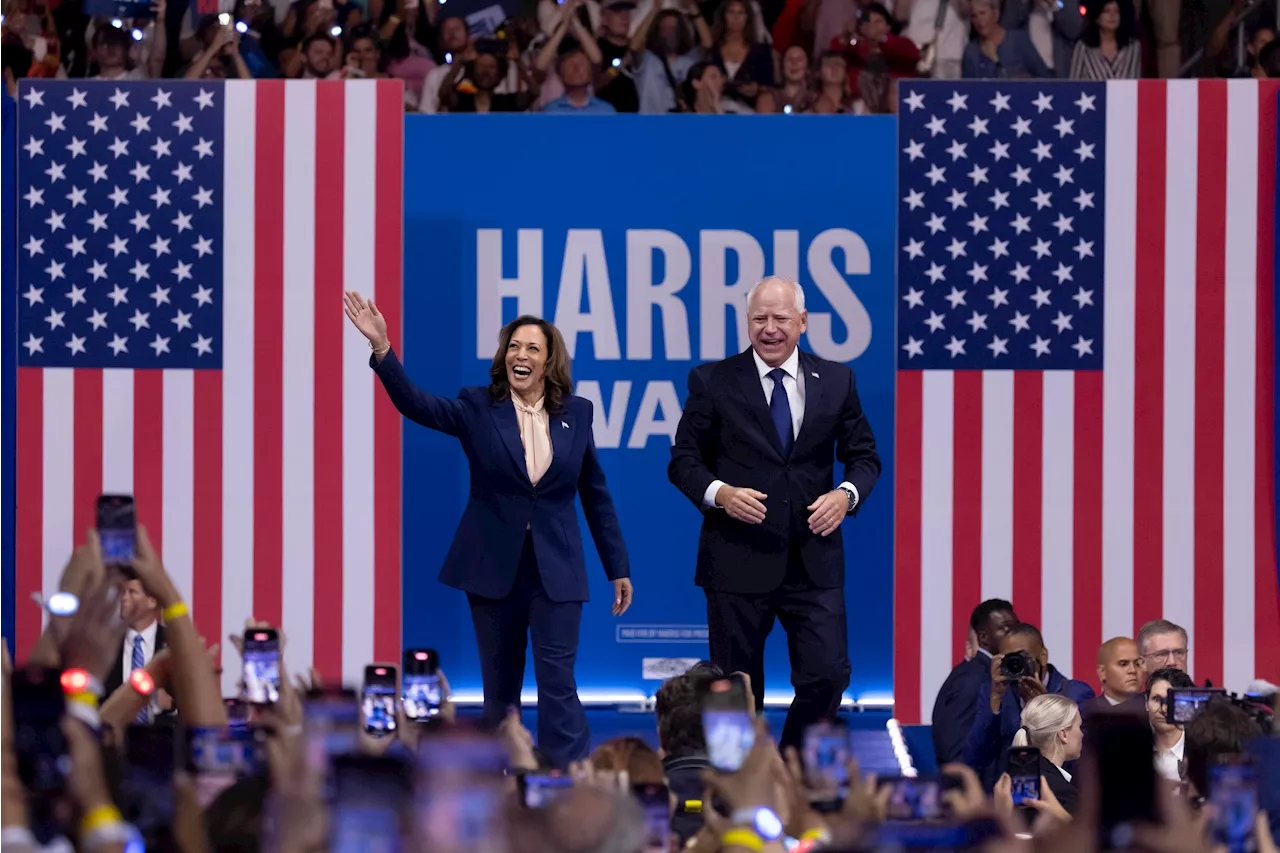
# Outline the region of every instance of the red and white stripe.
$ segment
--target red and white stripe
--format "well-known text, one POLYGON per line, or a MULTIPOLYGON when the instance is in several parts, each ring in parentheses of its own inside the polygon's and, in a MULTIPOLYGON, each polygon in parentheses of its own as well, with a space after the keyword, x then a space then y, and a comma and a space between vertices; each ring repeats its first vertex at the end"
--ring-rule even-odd
POLYGON ((1273 254, 1277 84, 1245 81, 1119 81, 1107 85, 1104 371, 1099 372, 899 371, 897 379, 895 669, 895 714, 904 722, 928 721, 937 691, 962 652, 970 612, 983 598, 1009 598, 1021 619, 1040 625, 1055 666, 1096 686, 1096 648, 1112 635, 1134 636, 1143 622, 1162 617, 1187 627, 1193 677, 1240 691, 1256 676, 1280 680, 1280 609, 1276 586, 1273 481, 1273 254))
MULTIPOLYGON (((343 287, 373 295, 397 339, 401 320, 403 118, 400 81, 234 81, 225 83, 223 294, 222 370, 141 371, 20 368, 18 377, 17 640, 19 658, 30 650, 41 629, 40 611, 30 601, 31 592, 54 590, 70 552, 94 523, 95 497, 102 492, 133 493, 139 514, 210 644, 239 633, 249 616, 281 626, 287 635, 286 661, 293 672, 315 666, 330 680, 357 681, 371 659, 398 659, 400 646, 400 420, 367 366, 368 348, 340 311, 343 287)), ((238 661, 226 657, 223 690, 230 693, 238 676, 238 661)))

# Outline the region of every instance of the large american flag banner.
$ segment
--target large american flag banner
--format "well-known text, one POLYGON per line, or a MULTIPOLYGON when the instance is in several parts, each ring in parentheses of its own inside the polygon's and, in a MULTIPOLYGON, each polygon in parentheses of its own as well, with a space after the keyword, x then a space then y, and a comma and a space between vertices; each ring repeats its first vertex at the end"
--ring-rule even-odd
POLYGON ((1188 628, 1192 677, 1241 691, 1255 675, 1280 678, 1273 506, 1273 265, 1277 84, 1241 81, 903 83, 899 109, 900 183, 896 485, 895 706, 904 722, 928 721, 936 691, 961 655, 971 609, 987 597, 1011 598, 1021 619, 1040 625, 1055 666, 1095 685, 1096 651, 1110 636, 1133 636, 1145 621, 1165 617, 1188 628))
MULTIPOLYGON (((240 633, 248 616, 280 625, 289 637, 285 655, 294 672, 313 665, 332 680, 357 681, 369 660, 398 660, 400 646, 401 440, 399 418, 367 366, 368 348, 340 311, 343 287, 373 294, 397 339, 401 317, 403 118, 400 81, 132 82, 24 81, 19 98, 19 202, 16 561, 16 645, 22 657, 41 631, 41 613, 30 594, 54 590, 70 551, 93 525, 98 493, 128 493, 209 643, 240 633)), ((232 689, 239 666, 227 666, 223 686, 232 689)))

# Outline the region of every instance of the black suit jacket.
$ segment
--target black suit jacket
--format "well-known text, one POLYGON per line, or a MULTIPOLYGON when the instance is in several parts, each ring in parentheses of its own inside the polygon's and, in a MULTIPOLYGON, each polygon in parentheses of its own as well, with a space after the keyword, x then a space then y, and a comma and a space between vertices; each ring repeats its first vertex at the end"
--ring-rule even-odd
POLYGON ((857 487, 860 507, 870 495, 881 469, 872 432, 859 403, 853 369, 800 351, 798 365, 805 382, 805 406, 801 428, 789 454, 784 454, 770 412, 751 349, 727 359, 694 367, 689 376, 689 394, 677 432, 668 471, 669 478, 704 514, 697 560, 696 583, 708 589, 743 594, 773 592, 784 580, 792 541, 796 538, 805 571, 817 588, 838 588, 844 585, 844 554, 841 528, 823 538, 809 532, 807 505, 845 480, 857 487), (716 478, 736 487, 750 487, 765 494, 766 520, 760 525, 743 524, 719 509, 709 510, 702 504, 706 490, 716 478), (840 477, 835 477, 834 462, 844 466, 840 477))
POLYGON ((1064 776, 1059 768, 1042 755, 1040 759, 1040 772, 1048 786, 1064 809, 1070 814, 1074 814, 1078 797, 1076 786, 1064 776))
MULTIPOLYGON (((121 641, 121 646, 112 668, 103 682, 104 692, 104 699, 109 696, 123 684, 123 670, 125 659, 125 649, 126 641, 121 641)), ((163 625, 156 626, 155 654, 165 648, 165 629, 163 625)))
POLYGON ((991 656, 980 653, 971 659, 957 664, 944 682, 938 693, 932 713, 932 734, 938 766, 963 760, 964 747, 975 716, 975 703, 983 685, 990 681, 991 656))

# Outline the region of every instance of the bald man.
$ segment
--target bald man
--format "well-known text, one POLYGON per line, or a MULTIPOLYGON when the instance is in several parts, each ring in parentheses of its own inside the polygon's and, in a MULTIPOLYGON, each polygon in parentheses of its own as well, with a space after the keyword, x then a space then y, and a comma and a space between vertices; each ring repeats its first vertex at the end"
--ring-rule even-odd
POLYGON ((1143 671, 1137 644, 1133 639, 1126 637, 1115 637, 1100 645, 1097 660, 1097 676, 1102 689, 1102 693, 1088 703, 1089 708, 1081 708, 1086 717, 1094 711, 1104 710, 1127 702, 1140 694, 1142 689, 1143 671))

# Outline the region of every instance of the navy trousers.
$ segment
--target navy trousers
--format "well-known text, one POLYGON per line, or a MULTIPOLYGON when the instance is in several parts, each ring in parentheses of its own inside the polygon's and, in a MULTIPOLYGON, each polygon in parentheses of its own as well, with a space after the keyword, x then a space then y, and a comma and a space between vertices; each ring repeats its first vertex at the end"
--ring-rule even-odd
POLYGON ((519 709, 528 645, 531 639, 535 674, 538 690, 537 745, 557 767, 564 768, 571 762, 588 757, 590 741, 587 719, 578 696, 574 672, 583 602, 554 602, 548 598, 542 584, 530 534, 526 533, 519 569, 511 593, 499 600, 468 594, 481 662, 484 695, 483 724, 495 728, 513 707, 519 709))

